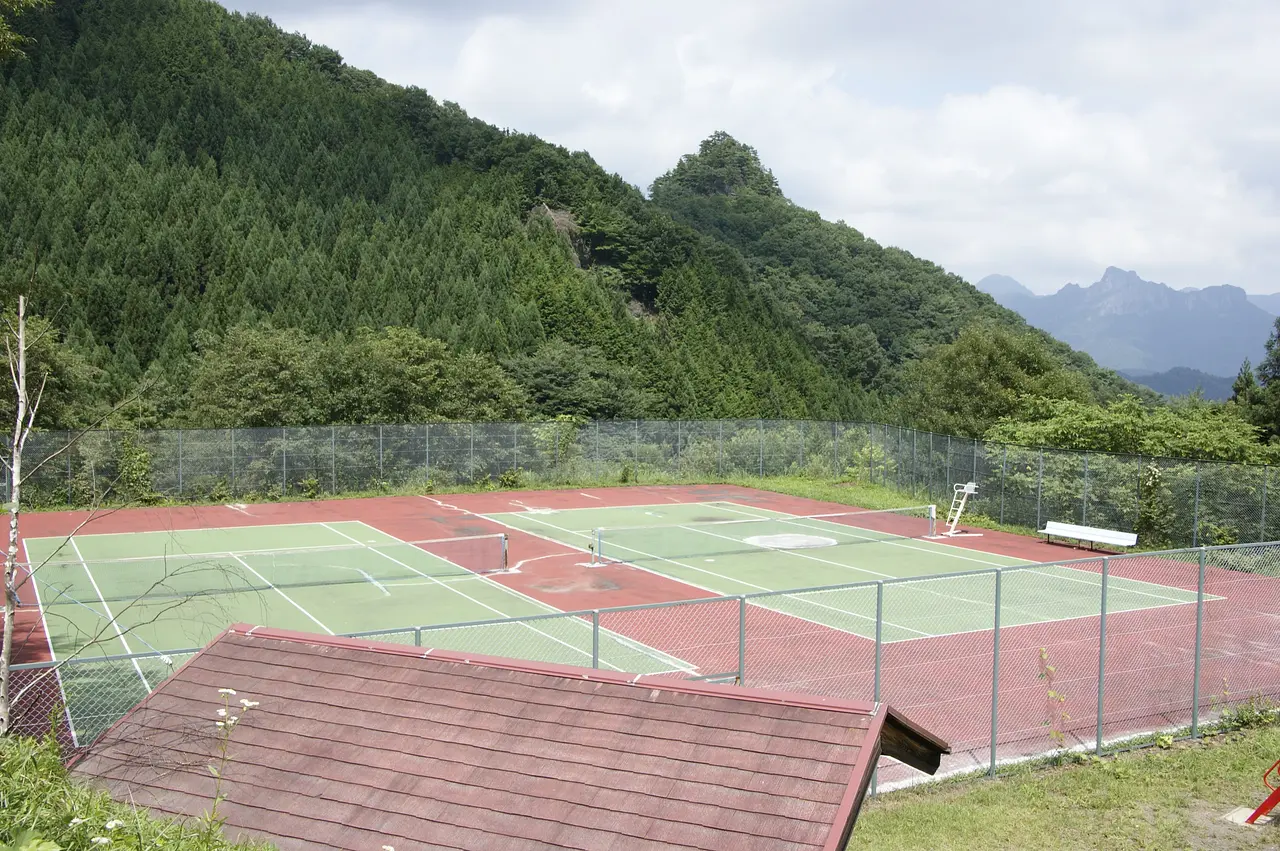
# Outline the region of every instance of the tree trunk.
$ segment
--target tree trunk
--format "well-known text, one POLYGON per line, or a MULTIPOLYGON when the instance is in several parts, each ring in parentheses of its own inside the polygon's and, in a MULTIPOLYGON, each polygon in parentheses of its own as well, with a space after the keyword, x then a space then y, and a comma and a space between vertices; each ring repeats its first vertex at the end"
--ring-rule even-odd
POLYGON ((17 587, 19 518, 22 477, 21 463, 27 425, 26 349, 25 328, 25 297, 20 296, 18 304, 16 352, 10 347, 9 358, 16 395, 16 412, 8 462, 10 469, 9 533, 4 568, 4 610, 3 643, 0 647, 0 736, 8 733, 12 723, 12 708, 10 704, 14 624, 18 606, 17 587))

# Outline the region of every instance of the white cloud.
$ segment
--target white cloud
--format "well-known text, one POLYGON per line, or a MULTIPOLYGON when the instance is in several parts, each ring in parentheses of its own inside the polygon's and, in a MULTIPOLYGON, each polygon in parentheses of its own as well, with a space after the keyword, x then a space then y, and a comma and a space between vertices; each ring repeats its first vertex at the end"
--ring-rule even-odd
POLYGON ((1110 263, 1177 286, 1234 283, 1256 291, 1280 290, 1280 172, 1272 155, 1280 133, 1280 6, 1261 0, 1207 4, 1083 2, 1053 5, 978 0, 974 3, 809 0, 795 3, 729 2, 561 3, 528 11, 522 4, 434 6, 409 2, 367 4, 240 0, 235 7, 265 13, 394 82, 418 85, 494 124, 532 132, 572 149, 586 149, 606 168, 643 187, 719 128, 756 147, 791 199, 969 277, 1003 271, 1040 290, 1094 279, 1110 263))

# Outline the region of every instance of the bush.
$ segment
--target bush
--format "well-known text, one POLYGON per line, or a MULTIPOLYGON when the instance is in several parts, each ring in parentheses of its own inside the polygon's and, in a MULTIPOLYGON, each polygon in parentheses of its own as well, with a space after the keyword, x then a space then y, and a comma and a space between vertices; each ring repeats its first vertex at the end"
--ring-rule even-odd
POLYGON ((78 783, 68 776, 57 741, 51 736, 40 740, 12 736, 0 738, 0 800, 4 809, 0 824, 0 848, 46 851, 94 851, 100 847, 114 849, 150 849, 160 847, 177 851, 216 851, 236 849, 266 851, 272 847, 264 844, 232 844, 218 834, 211 834, 202 821, 156 818, 145 810, 113 801, 106 793, 78 783), (110 843, 93 843, 93 838, 108 838, 110 843))

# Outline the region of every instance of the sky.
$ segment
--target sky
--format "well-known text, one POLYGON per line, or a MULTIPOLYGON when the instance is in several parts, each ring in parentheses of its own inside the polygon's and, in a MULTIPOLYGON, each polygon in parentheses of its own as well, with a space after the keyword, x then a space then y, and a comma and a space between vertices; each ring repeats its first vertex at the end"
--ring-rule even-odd
POLYGON ((659 0, 598 2, 269 0, 224 0, 229 8, 266 15, 282 27, 338 50, 349 64, 458 103, 473 116, 581 151, 643 190, 717 129, 755 147, 790 199, 832 220, 843 220, 882 244, 899 246, 974 281, 991 272, 1010 275, 1038 292, 1051 292, 1068 282, 1093 283, 1110 264, 1177 287, 1235 284, 1255 293, 1280 291, 1280 52, 1280 4, 1270 0, 1124 0, 1006 0, 841 0, 659 0))

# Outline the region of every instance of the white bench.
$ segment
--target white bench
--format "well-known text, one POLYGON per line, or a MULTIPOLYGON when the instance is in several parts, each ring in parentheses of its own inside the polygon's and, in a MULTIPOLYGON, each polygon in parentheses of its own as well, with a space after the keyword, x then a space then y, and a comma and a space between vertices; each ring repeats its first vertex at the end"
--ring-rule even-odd
POLYGON ((1097 543, 1121 547, 1134 547, 1137 542, 1137 534, 1093 527, 1048 521, 1040 533, 1046 535, 1046 541, 1051 540, 1054 536, 1090 542, 1091 545, 1097 543))

